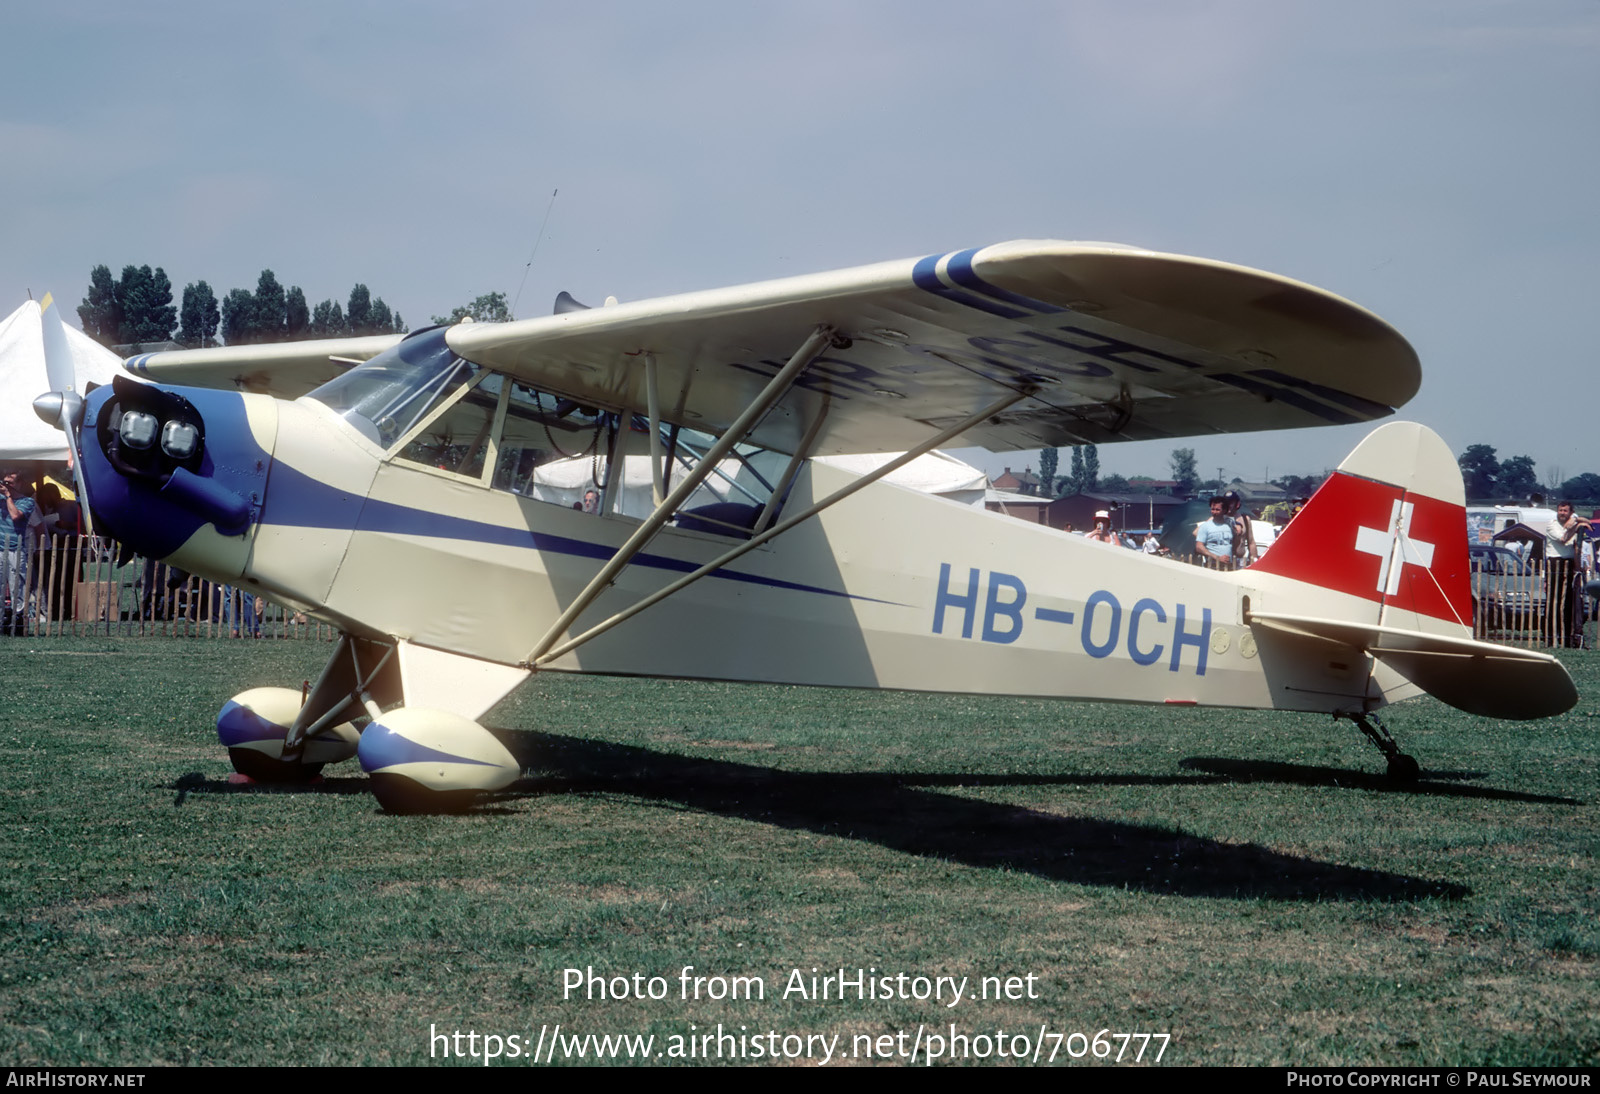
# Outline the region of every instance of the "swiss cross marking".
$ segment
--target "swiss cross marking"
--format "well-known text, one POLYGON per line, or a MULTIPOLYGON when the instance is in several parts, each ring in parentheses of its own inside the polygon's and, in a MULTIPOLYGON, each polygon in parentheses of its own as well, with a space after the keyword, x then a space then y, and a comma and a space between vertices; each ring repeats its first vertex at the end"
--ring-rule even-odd
POLYGON ((1394 500, 1387 530, 1359 526, 1354 547, 1357 551, 1377 556, 1381 561, 1376 587, 1378 592, 1391 597, 1399 591, 1401 575, 1404 564, 1409 563, 1427 568, 1431 566, 1434 552, 1433 544, 1412 539, 1409 534, 1414 507, 1413 503, 1394 500))

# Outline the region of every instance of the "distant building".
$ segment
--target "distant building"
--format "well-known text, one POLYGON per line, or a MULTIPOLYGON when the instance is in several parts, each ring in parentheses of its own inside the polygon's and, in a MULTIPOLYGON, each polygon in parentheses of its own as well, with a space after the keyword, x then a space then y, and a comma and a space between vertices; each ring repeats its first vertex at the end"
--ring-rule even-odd
POLYGON ((1027 521, 1041 524, 1045 523, 1045 515, 1050 502, 1046 498, 1002 490, 992 487, 985 492, 985 508, 992 512, 998 512, 1027 521))
POLYGON ((1240 494, 1242 500, 1249 509, 1258 509, 1279 502, 1291 500, 1288 492, 1276 484, 1263 482, 1249 482, 1235 479, 1224 489, 1234 491, 1240 494))
POLYGON ((1044 481, 1027 469, 1021 472, 1014 472, 1007 466, 1002 475, 993 479, 991 485, 997 490, 1010 493, 1039 497, 1045 496, 1044 481))

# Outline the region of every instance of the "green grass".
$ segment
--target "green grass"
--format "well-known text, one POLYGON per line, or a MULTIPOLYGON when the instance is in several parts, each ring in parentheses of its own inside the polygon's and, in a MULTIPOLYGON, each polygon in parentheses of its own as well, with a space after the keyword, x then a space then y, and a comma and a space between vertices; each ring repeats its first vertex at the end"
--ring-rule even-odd
POLYGON ((1569 715, 1533 724, 1488 723, 1422 699, 1390 710, 1388 724, 1424 767, 1424 782, 1399 790, 1381 780, 1382 759, 1349 724, 1302 716, 551 676, 536 679, 486 718, 530 768, 513 793, 470 816, 406 818, 381 813, 352 762, 302 793, 232 788, 211 719, 234 691, 312 678, 331 647, 317 643, 10 639, 0 649, 0 849, 0 1057, 10 1064, 429 1063, 429 1028, 527 1036, 560 1021, 564 1033, 681 1034, 722 1025, 791 1034, 876 1034, 928 1029, 1170 1032, 1165 1063, 1357 1064, 1600 1063, 1596 704, 1600 655, 1569 655, 1583 700, 1569 715), (780 996, 790 969, 1035 976, 1039 998, 940 1005, 898 1000, 808 1001, 780 996), (562 970, 590 966, 606 975, 662 975, 673 988, 667 1001, 562 999, 562 970), (703 974, 762 976, 764 1002, 677 999, 682 966, 703 974))

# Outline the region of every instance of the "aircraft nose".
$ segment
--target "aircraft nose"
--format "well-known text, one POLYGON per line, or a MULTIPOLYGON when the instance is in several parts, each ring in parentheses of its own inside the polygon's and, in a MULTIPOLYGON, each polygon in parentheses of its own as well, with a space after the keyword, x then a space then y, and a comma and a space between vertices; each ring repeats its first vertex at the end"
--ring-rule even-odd
MULTIPOLYGON (((228 558, 221 568, 234 573, 243 556, 241 549, 259 517, 276 431, 276 411, 271 399, 225 391, 169 388, 137 382, 118 376, 110 387, 91 392, 83 421, 82 451, 87 492, 95 516, 120 541, 148 557, 169 558, 186 545, 206 540, 228 558)), ((193 570, 217 569, 200 562, 193 570)))

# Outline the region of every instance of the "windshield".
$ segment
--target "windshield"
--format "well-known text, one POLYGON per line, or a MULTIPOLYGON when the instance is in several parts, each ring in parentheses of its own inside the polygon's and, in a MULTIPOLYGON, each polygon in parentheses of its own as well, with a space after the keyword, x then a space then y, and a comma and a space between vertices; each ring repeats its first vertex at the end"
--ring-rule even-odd
POLYGON ((1491 549, 1480 552, 1474 551, 1472 555, 1472 569, 1476 572, 1502 574, 1513 576, 1530 576, 1533 572, 1530 566, 1512 551, 1503 549, 1491 549))
POLYGON ((444 328, 411 337, 309 393, 307 397, 324 403, 385 450, 399 440, 435 405, 477 375, 477 367, 455 356, 446 343, 444 328))

